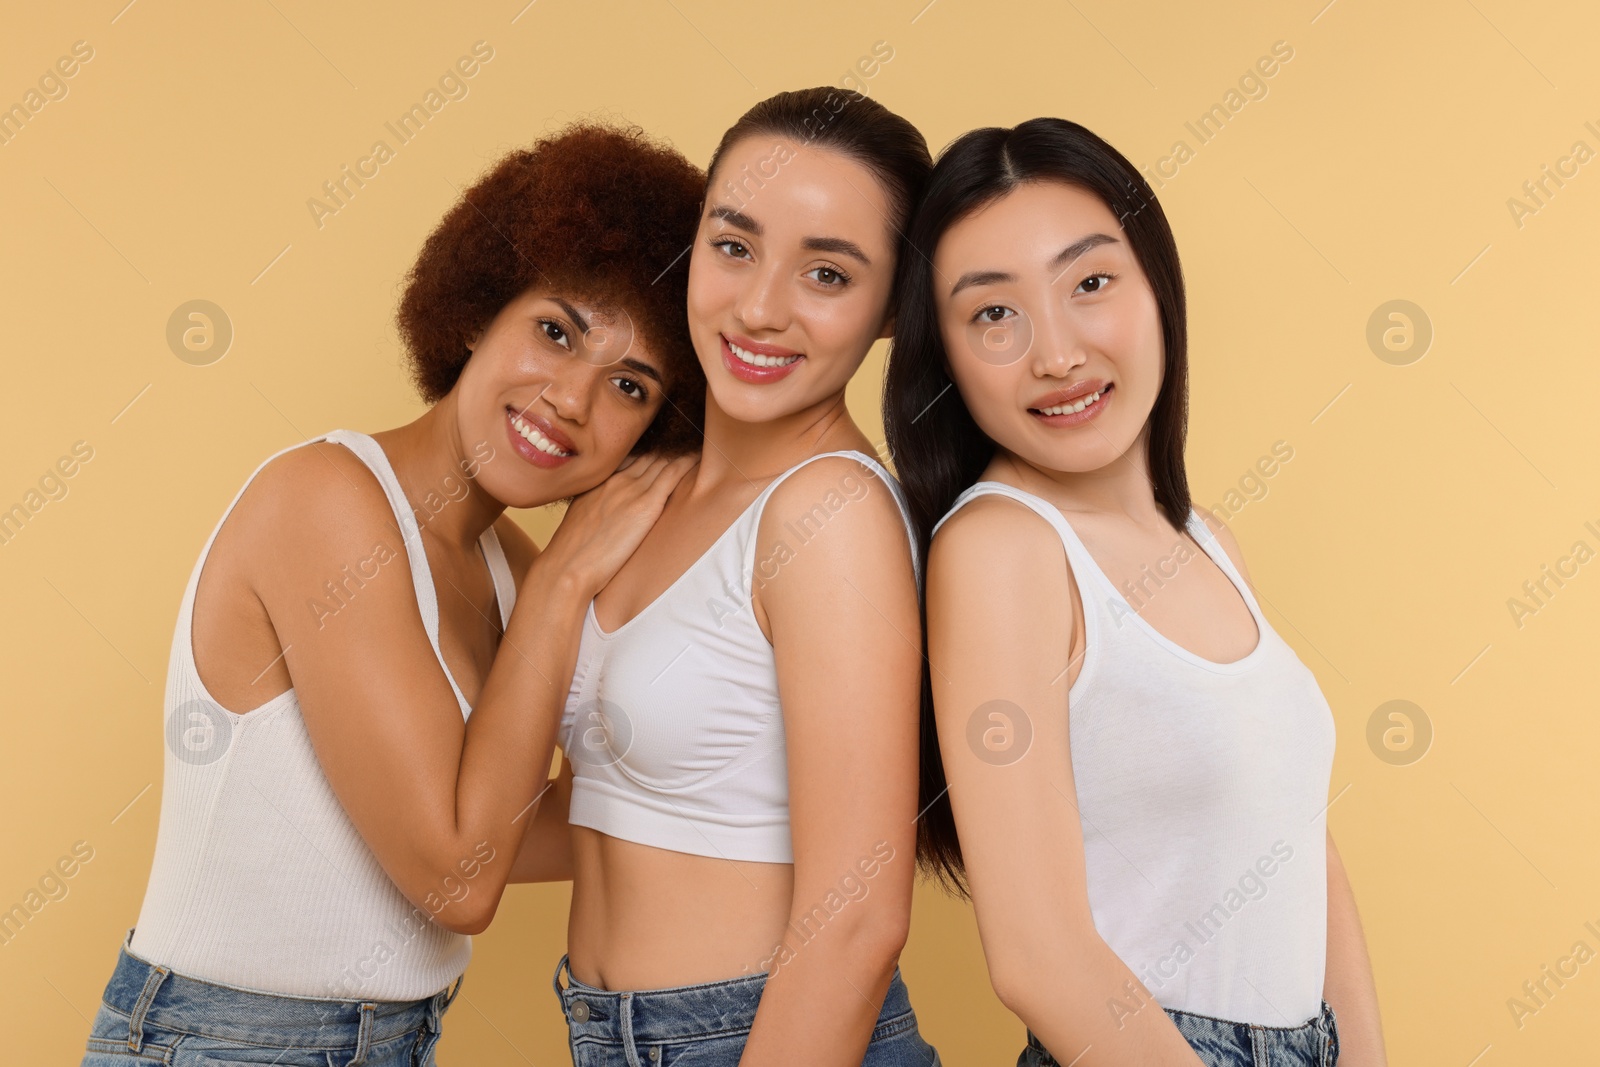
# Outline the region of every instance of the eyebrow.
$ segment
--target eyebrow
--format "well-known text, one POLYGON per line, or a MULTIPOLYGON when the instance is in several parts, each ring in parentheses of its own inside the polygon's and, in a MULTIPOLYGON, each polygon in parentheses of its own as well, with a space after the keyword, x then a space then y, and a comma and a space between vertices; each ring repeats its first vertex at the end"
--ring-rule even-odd
MULTIPOLYGON (((1119 243, 1117 238, 1103 233, 1094 233, 1084 237, 1066 247, 1049 261, 1047 269, 1064 268, 1091 249, 1104 244, 1119 243)), ((1008 272, 991 270, 967 272, 959 278, 949 292, 952 297, 965 288, 1017 281, 1016 276, 1008 272)))
POLYGON ((580 333, 587 333, 589 329, 588 321, 579 313, 575 307, 566 300, 558 296, 552 296, 550 299, 559 306, 573 321, 580 333))
POLYGON ((724 205, 719 205, 712 208, 709 213, 709 217, 715 219, 722 219, 757 236, 763 235, 763 228, 759 222, 735 208, 724 205))
POLYGON ((664 385, 664 381, 657 369, 649 364, 630 357, 626 357, 620 361, 622 365, 652 379, 659 385, 664 385))
MULTIPOLYGON (((620 360, 620 364, 654 380, 657 384, 664 385, 664 380, 660 372, 650 364, 636 359, 626 357, 620 360)), ((550 296, 551 300, 562 308, 565 313, 570 317, 580 333, 586 334, 589 329, 588 322, 570 302, 558 296, 550 296)))
POLYGON ((801 244, 807 250, 831 252, 852 257, 864 264, 870 266, 872 262, 858 244, 843 238, 831 237, 806 237, 801 244))
MULTIPOLYGON (((811 236, 803 239, 801 247, 811 251, 820 251, 851 256, 866 265, 871 266, 871 260, 857 243, 843 238, 835 237, 811 236)), ((757 220, 733 207, 725 205, 719 205, 712 208, 709 213, 710 218, 723 220, 756 236, 763 235, 763 227, 757 220)))

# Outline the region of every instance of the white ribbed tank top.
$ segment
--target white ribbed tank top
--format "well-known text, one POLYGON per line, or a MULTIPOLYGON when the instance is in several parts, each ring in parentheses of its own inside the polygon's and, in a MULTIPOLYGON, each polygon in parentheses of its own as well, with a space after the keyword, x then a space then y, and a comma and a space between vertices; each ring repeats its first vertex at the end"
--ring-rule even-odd
MULTIPOLYGON (((293 688, 240 715, 229 712, 212 699, 196 670, 191 639, 193 605, 200 574, 218 532, 255 475, 289 447, 264 460, 237 493, 200 552, 183 596, 170 653, 164 704, 166 748, 160 821, 152 871, 129 952, 181 974, 262 992, 347 999, 410 1001, 434 995, 464 973, 470 956, 470 938, 433 923, 429 912, 412 904, 391 881, 343 809, 317 762, 293 688)), ((400 526, 418 605, 428 636, 465 718, 471 710, 440 654, 438 601, 417 520, 382 447, 367 434, 341 429, 302 442, 333 441, 351 449, 378 477, 400 526)), ((492 525, 478 542, 491 572, 504 629, 517 589, 492 525)))
POLYGON ((1230 664, 1205 660, 1165 637, 1139 616, 1098 566, 1059 508, 1038 497, 1000 482, 982 481, 963 492, 941 524, 972 499, 989 493, 1009 497, 1041 515, 1059 534, 1082 597, 1086 647, 1080 673, 1069 691, 1069 742, 1084 843, 1089 900, 1096 929, 1163 1007, 1270 1027, 1296 1026, 1320 1013, 1326 954, 1325 816, 1336 735, 1331 710, 1310 671, 1267 622, 1250 590, 1199 514, 1191 509, 1187 530, 1240 592, 1261 634, 1255 650, 1230 664))

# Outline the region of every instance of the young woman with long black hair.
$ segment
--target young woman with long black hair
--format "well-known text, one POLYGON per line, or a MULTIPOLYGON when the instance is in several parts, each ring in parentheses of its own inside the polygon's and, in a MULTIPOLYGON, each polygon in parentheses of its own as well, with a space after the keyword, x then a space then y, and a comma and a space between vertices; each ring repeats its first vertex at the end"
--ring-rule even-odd
POLYGON ((1251 591, 1236 540, 1220 521, 1192 504, 1184 466, 1187 366, 1184 290, 1174 239, 1153 191, 1122 155, 1088 130, 1060 119, 968 132, 942 154, 909 232, 884 408, 889 442, 927 550, 926 601, 929 699, 924 708, 921 860, 973 901, 995 991, 1030 1029, 1018 1064, 1277 1064, 1384 1063, 1373 980, 1349 884, 1325 824, 1335 724, 1313 676, 1267 622, 1251 591))
POLYGON ((689 257, 689 330, 708 382, 701 463, 674 490, 657 525, 588 611, 561 740, 571 766, 574 881, 568 952, 554 975, 576 1065, 935 1065, 938 1056, 922 1038, 896 963, 908 931, 914 868, 920 644, 914 546, 898 488, 847 411, 844 390, 874 341, 891 333, 899 234, 932 163, 924 139, 910 123, 862 95, 824 88, 780 94, 755 106, 725 134, 712 160, 700 223, 689 257))
POLYGON ((372 434, 336 429, 268 457, 247 480, 202 549, 181 602, 167 678, 163 797, 155 859, 139 920, 122 947, 89 1036, 85 1067, 128 1063, 431 1066, 442 1020, 470 956, 470 936, 490 922, 515 861, 520 879, 559 875, 567 828, 537 815, 588 600, 630 555, 693 460, 695 410, 704 387, 682 320, 686 269, 669 269, 695 228, 704 175, 679 154, 632 131, 580 124, 506 156, 449 211, 412 269, 399 317, 417 386, 430 407, 409 424, 372 434), (578 496, 542 554, 504 512, 578 496))

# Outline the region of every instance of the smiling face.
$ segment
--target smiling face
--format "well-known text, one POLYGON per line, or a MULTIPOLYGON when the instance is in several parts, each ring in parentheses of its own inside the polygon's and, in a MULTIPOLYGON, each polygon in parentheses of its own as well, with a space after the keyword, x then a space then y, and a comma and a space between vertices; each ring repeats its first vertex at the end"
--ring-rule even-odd
POLYGON ((871 170, 842 153, 773 136, 753 135, 731 145, 718 162, 705 203, 690 262, 687 307, 692 340, 709 384, 711 402, 737 421, 762 422, 799 412, 840 395, 875 339, 888 334, 887 312, 896 265, 889 198, 871 170))
POLYGON ((1142 438, 1163 378, 1163 337, 1158 302, 1116 217, 1100 198, 1079 187, 1059 182, 1027 183, 953 224, 939 240, 933 262, 938 314, 951 377, 978 426, 1001 447, 1041 470, 1076 473, 1097 470, 1122 456, 1142 438))
POLYGON ((454 389, 465 455, 476 456, 480 441, 494 448, 494 461, 484 462, 477 477, 484 491, 511 507, 536 507, 589 490, 613 473, 632 449, 663 405, 665 372, 643 336, 636 336, 627 312, 535 287, 505 305, 471 345, 472 353, 454 389))

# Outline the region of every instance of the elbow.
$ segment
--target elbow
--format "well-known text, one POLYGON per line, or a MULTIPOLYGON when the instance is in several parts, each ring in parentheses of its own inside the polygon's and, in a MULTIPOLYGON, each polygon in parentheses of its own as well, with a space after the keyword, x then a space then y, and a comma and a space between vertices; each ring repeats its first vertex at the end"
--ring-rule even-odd
POLYGON ((896 964, 908 941, 910 929, 909 901, 905 908, 895 909, 893 914, 881 916, 874 925, 874 929, 866 939, 869 951, 875 951, 878 957, 892 965, 896 964))
POLYGON ((1027 1024, 1031 1017, 1031 1010, 1028 1006, 1029 992, 1032 985, 1025 974, 1019 973, 1014 964, 1003 964, 999 958, 991 957, 988 964, 990 983, 995 995, 1007 1009, 1027 1024))
POLYGON ((1000 1003, 1033 1029, 1041 1017, 1060 1005, 1064 996, 1083 991, 1082 981, 1109 955, 1109 948, 1099 952, 1094 939, 1071 935, 1065 931, 1035 931, 1028 940, 997 946, 995 951, 985 950, 991 987, 1000 1003), (1065 969, 1061 964, 1063 960, 1079 961, 1076 965, 1065 969))
POLYGON ((498 879, 485 870, 472 882, 447 877, 439 884, 446 888, 444 893, 437 887, 427 889, 419 894, 407 894, 413 903, 428 914, 436 925, 456 933, 470 935, 481 933, 494 919, 505 888, 504 873, 498 879))
MULTIPOLYGON (((873 971, 881 971, 886 975, 891 974, 896 965, 909 937, 909 901, 905 907, 883 908, 860 912, 853 916, 841 915, 833 921, 841 924, 838 938, 829 937, 829 942, 837 946, 848 946, 849 961, 869 965, 873 971)), ((798 922, 807 921, 803 916, 798 922)))
POLYGON ((471 935, 482 933, 492 922, 497 911, 498 900, 486 901, 484 897, 474 901, 470 895, 459 902, 450 904, 433 915, 433 921, 438 925, 458 934, 471 935))

